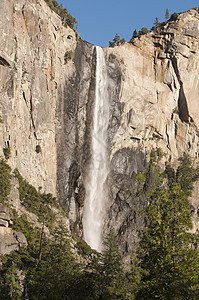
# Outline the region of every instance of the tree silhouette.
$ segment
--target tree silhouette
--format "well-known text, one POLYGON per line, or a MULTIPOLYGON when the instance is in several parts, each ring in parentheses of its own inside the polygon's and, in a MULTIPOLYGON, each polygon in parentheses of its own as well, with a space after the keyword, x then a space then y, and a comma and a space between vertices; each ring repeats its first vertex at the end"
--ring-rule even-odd
POLYGON ((114 38, 112 43, 112 41, 109 41, 109 47, 114 47, 120 45, 118 44, 122 44, 125 43, 125 39, 124 38, 120 39, 120 37, 117 32, 114 38))
POLYGON ((165 14, 165 19, 168 20, 169 18, 169 11, 167 7, 165 14))

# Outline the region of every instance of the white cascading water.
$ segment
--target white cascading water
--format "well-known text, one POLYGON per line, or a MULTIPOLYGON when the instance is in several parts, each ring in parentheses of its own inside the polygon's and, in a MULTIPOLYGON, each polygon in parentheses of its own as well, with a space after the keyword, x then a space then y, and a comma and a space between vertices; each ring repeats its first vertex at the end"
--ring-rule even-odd
POLYGON ((91 139, 91 155, 89 171, 86 181, 86 193, 83 217, 83 228, 85 241, 94 249, 101 252, 102 246, 102 231, 105 212, 106 196, 106 189, 105 184, 109 170, 108 166, 107 149, 107 131, 109 119, 109 108, 108 85, 108 79, 106 63, 104 53, 101 47, 96 46, 96 53, 97 59, 96 66, 96 84, 95 99, 93 115, 93 127, 91 139))

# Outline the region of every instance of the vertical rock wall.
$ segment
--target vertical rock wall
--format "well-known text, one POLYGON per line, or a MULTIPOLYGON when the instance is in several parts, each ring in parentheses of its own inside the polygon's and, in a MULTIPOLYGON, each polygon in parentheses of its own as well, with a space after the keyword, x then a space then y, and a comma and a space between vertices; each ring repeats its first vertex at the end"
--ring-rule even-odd
MULTIPOLYGON (((132 242, 137 242, 137 228, 144 225, 144 219, 136 212, 144 206, 144 199, 136 197, 137 185, 136 175, 140 172, 144 173, 148 165, 151 151, 161 148, 164 154, 161 164, 163 168, 166 161, 171 163, 175 167, 178 163, 178 159, 185 151, 192 156, 196 163, 198 159, 198 116, 199 84, 198 74, 199 66, 199 16, 198 9, 193 9, 178 16, 175 20, 171 21, 157 31, 137 38, 131 43, 107 49, 107 57, 114 57, 114 61, 119 65, 122 74, 120 88, 119 100, 122 110, 119 119, 119 125, 112 135, 110 159, 112 168, 109 178, 110 194, 110 207, 108 211, 105 228, 114 228, 118 234, 121 246, 124 252, 129 251, 132 247, 132 242)), ((198 211, 199 205, 199 199, 195 191, 191 200, 195 231, 199 223, 198 211)), ((197 183, 195 189, 199 189, 197 183)))
POLYGON ((58 86, 57 117, 59 124, 56 129, 57 163, 57 182, 58 196, 61 202, 68 205, 70 217, 72 223, 76 222, 80 217, 79 212, 80 214, 84 199, 84 182, 86 169, 90 154, 90 130, 92 119, 92 105, 95 94, 95 63, 96 59, 94 46, 81 40, 78 44, 74 54, 73 61, 75 72, 65 79, 65 83, 58 86))
POLYGON ((69 28, 63 27, 60 18, 47 6, 43 0, 39 1, 33 0, 19 0, 15 1, 7 0, 0 1, 0 16, 1 14, 0 30, 0 113, 2 121, 0 124, 0 157, 4 158, 3 148, 10 147, 11 151, 9 162, 13 169, 17 167, 24 177, 32 184, 37 187, 41 186, 44 191, 56 194, 57 168, 56 133, 56 128, 59 128, 60 121, 56 116, 56 112, 57 102, 60 86, 64 86, 67 78, 73 74, 74 69, 72 60, 66 63, 65 58, 65 54, 70 50, 73 54, 76 46, 76 39, 74 31, 69 28))

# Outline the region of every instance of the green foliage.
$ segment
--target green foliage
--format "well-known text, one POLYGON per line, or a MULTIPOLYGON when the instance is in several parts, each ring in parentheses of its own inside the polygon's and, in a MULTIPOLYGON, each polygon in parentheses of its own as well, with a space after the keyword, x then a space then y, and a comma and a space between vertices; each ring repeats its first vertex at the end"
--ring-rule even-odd
POLYGON ((76 18, 75 18, 70 14, 66 8, 63 8, 62 3, 60 6, 56 0, 45 0, 45 1, 51 9, 55 12, 60 16, 62 20, 62 24, 67 27, 68 26, 73 29, 76 30, 78 25, 76 18))
POLYGON ((31 185, 25 180, 23 178, 17 169, 15 169, 14 174, 17 179, 18 177, 19 185, 19 194, 22 205, 24 205, 28 211, 35 213, 39 218, 40 223, 41 222, 45 221, 46 222, 48 226, 52 227, 55 220, 55 216, 50 207, 53 206, 57 206, 58 204, 55 198, 50 194, 46 194, 44 193, 42 194, 39 192, 31 185))
POLYGON ((15 263, 11 261, 7 262, 6 260, 3 260, 1 265, 0 266, 0 298, 1 300, 5 300, 22 299, 22 290, 19 277, 17 273, 17 268, 15 263))
POLYGON ((175 11, 170 17, 169 21, 176 21, 178 17, 178 15, 175 11))
POLYGON ((140 36, 148 33, 149 32, 147 28, 145 27, 141 27, 143 28, 139 31, 138 36, 140 36))
POLYGON ((86 284, 86 294, 84 291, 81 299, 102 299, 106 300, 113 299, 132 299, 135 286, 135 283, 131 285, 131 280, 136 279, 130 276, 132 275, 129 272, 124 270, 122 262, 122 258, 117 244, 115 235, 112 231, 105 239, 104 244, 104 249, 101 253, 93 252, 90 256, 90 261, 87 265, 84 272, 83 281, 79 284, 86 284))
POLYGON ((124 44, 126 42, 125 39, 126 38, 122 38, 120 41, 120 44, 124 44))
POLYGON ((115 37, 114 37, 113 41, 115 45, 118 45, 120 40, 120 36, 116 33, 115 37))
POLYGON ((186 153, 185 153, 182 155, 184 156, 179 159, 180 163, 179 167, 177 168, 176 177, 176 181, 180 184, 181 188, 185 193, 187 196, 191 196, 192 191, 194 186, 194 182, 199 178, 199 167, 194 168, 192 160, 190 156, 186 153))
POLYGON ((167 7, 165 14, 165 19, 168 20, 169 18, 169 11, 167 7))
POLYGON ((78 250, 79 255, 83 256, 87 256, 91 254, 92 252, 93 254, 93 251, 89 245, 85 242, 82 240, 78 238, 77 237, 77 241, 76 246, 78 250))
POLYGON ((78 43, 80 39, 81 40, 80 34, 76 31, 75 32, 76 40, 78 43))
POLYGON ((176 173, 174 169, 168 164, 166 164, 166 167, 164 173, 163 171, 163 176, 167 178, 168 180, 168 184, 170 187, 172 183, 176 182, 176 173))
POLYGON ((140 29, 138 33, 136 29, 135 29, 133 33, 133 35, 130 41, 131 42, 133 43, 133 40, 138 37, 140 37, 140 36, 145 34, 149 32, 147 28, 146 27, 142 27, 141 31, 140 29))
POLYGON ((126 297, 129 291, 128 280, 125 273, 123 269, 122 260, 121 254, 120 254, 116 240, 115 234, 112 232, 104 239, 104 248, 101 259, 102 270, 101 273, 103 275, 101 279, 102 284, 101 289, 101 293, 100 297, 103 299, 127 299, 126 297))
POLYGON ((164 154, 163 150, 161 150, 163 149, 159 147, 155 150, 153 149, 150 154, 150 158, 152 162, 157 162, 163 158, 164 154))
POLYGON ((178 114, 179 114, 179 110, 178 107, 176 107, 173 109, 173 113, 178 114))
MULTIPOLYGON (((167 7, 166 11, 165 16, 166 21, 164 22, 159 22, 159 20, 157 16, 153 24, 154 24, 150 30, 150 32, 152 31, 157 32, 157 30, 161 30, 168 22, 169 21, 173 21, 177 20, 178 15, 177 13, 173 13, 169 20, 169 12, 167 7)), ((129 42, 132 43, 134 43, 134 39, 148 33, 149 31, 146 27, 142 27, 142 29, 137 32, 136 28, 133 33, 133 35, 129 42)), ((113 47, 111 44, 110 47, 112 46, 113 47)), ((113 42, 108 42, 111 43, 113 42)))
POLYGON ((5 159, 8 160, 10 156, 11 152, 11 150, 10 146, 7 146, 3 148, 3 151, 5 159))
POLYGON ((163 150, 161 149, 163 148, 158 147, 156 151, 158 159, 159 160, 163 158, 164 154, 163 150))
POLYGON ((133 33, 132 39, 133 37, 133 39, 138 37, 138 34, 136 28, 133 33))
POLYGON ((6 256, 2 256, 2 264, 0 267, 0 280, 4 285, 0 285, 0 295, 4 295, 1 299, 21 299, 22 286, 19 291, 19 296, 15 296, 9 297, 10 290, 5 286, 5 274, 9 274, 9 278, 15 278, 15 291, 18 283, 18 278, 16 275, 16 270, 20 270, 25 278, 24 283, 25 287, 28 292, 28 299, 77 299, 77 294, 74 287, 79 276, 79 264, 75 262, 72 252, 67 232, 62 224, 57 227, 52 236, 51 240, 47 240, 44 235, 42 239, 41 230, 33 228, 24 216, 19 217, 15 214, 14 219, 15 229, 19 229, 25 233, 28 240, 28 249, 21 248, 19 251, 14 251, 6 256), (10 270, 12 263, 15 267, 14 269, 10 270))
POLYGON ((166 22, 161 22, 160 24, 159 22, 159 27, 163 27, 168 23, 166 22))
POLYGON ((148 221, 148 225, 142 233, 137 253, 139 261, 139 266, 142 270, 142 276, 138 293, 137 292, 136 299, 191 299, 196 299, 199 294, 198 286, 199 278, 199 253, 196 245, 194 241, 197 239, 194 234, 188 233, 192 226, 189 201, 187 196, 190 195, 193 188, 193 183, 198 177, 197 169, 193 168, 191 158, 185 153, 180 160, 181 163, 176 172, 168 164, 163 174, 156 172, 157 176, 154 187, 151 192, 147 196, 148 205, 145 211, 148 221), (168 186, 162 186, 162 175, 168 177, 168 186), (183 179, 185 175, 186 185, 183 179))
POLYGON ((149 220, 149 225, 144 232, 139 245, 138 254, 140 261, 140 267, 146 272, 143 276, 140 290, 138 294, 138 299, 153 299, 157 298, 164 299, 183 299, 184 295, 191 296, 191 288, 195 287, 197 281, 192 279, 192 274, 198 281, 199 277, 197 264, 199 258, 197 249, 190 248, 194 236, 186 231, 192 228, 191 217, 189 210, 189 202, 185 194, 180 188, 179 183, 175 183, 169 188, 163 190, 159 187, 154 191, 149 200, 150 202, 147 208, 146 213, 149 220), (187 267, 189 264, 191 272, 189 274, 187 267))
POLYGON ((159 21, 157 17, 156 16, 154 24, 156 29, 157 29, 159 25, 159 21))
POLYGON ((198 180, 199 176, 199 166, 194 167, 193 164, 191 157, 186 153, 185 152, 181 158, 179 158, 180 163, 176 171, 168 164, 166 166, 164 173, 168 179, 169 187, 173 182, 177 182, 186 195, 187 196, 191 196, 194 187, 194 183, 198 180))
POLYGON ((113 48, 115 46, 114 43, 115 42, 109 41, 109 47, 113 48))
POLYGON ((13 211, 13 229, 22 232, 26 236, 28 243, 27 249, 21 247, 19 251, 14 251, 7 255, 1 257, 0 276, 0 283, 2 282, 4 284, 0 284, 0 299, 25 299, 22 296, 23 288, 22 282, 18 275, 20 271, 22 278, 26 276, 28 281, 29 273, 37 266, 38 260, 39 247, 40 239, 40 229, 34 229, 30 223, 25 215, 19 217, 14 209, 13 211), (12 291, 12 296, 10 295, 12 291), (2 277, 3 281, 1 281, 2 277))
POLYGON ((17 210, 13 210, 13 218, 14 216, 13 222, 12 229, 18 231, 22 232, 25 236, 28 242, 30 243, 31 239, 32 241, 33 235, 32 237, 33 232, 33 228, 31 224, 28 220, 26 215, 25 214, 19 217, 16 211, 17 210))
MULTIPOLYGON (((165 172, 161 173, 158 168, 159 161, 163 155, 162 149, 158 148, 151 152, 150 162, 147 169, 143 174, 139 173, 136 177, 141 183, 139 192, 141 196, 145 197, 147 204, 145 211, 148 226, 142 232, 136 255, 132 255, 130 270, 125 270, 122 261, 122 257, 117 244, 115 235, 112 231, 105 239, 102 253, 93 250, 82 240, 76 237, 76 248, 80 256, 77 260, 71 247, 69 234, 61 222, 51 233, 51 238, 47 239, 42 228, 33 228, 25 215, 20 216, 14 211, 13 229, 24 233, 28 242, 27 249, 22 248, 18 251, 14 251, 8 255, 1 258, 0 273, 0 299, 26 299, 19 275, 19 270, 24 277, 23 284, 30 300, 45 299, 51 300, 79 299, 86 300, 100 299, 104 300, 115 299, 125 300, 172 299, 199 299, 199 255, 197 247, 198 236, 190 233, 192 226, 188 196, 193 188, 194 181, 198 179, 198 168, 194 167, 189 155, 184 154, 176 171, 167 164, 165 172)), ((19 190, 21 203, 38 215, 41 221, 46 222, 49 217, 47 209, 56 203, 51 194, 42 194, 24 180, 17 169, 15 175, 19 181, 19 190)), ((8 180, 10 180, 10 167, 2 160, 2 173, 8 172, 8 180)), ((4 194, 8 195, 8 191, 4 194)))
POLYGON ((132 43, 133 43, 135 38, 139 37, 149 32, 147 28, 146 27, 142 27, 142 29, 137 32, 136 28, 133 33, 133 35, 130 41, 132 43))
POLYGON ((5 204, 8 202, 8 198, 11 188, 11 169, 9 165, 3 160, 1 160, 0 163, 0 203, 5 204))
POLYGON ((118 44, 122 44, 125 43, 125 39, 124 38, 120 39, 120 37, 116 32, 115 38, 114 36, 113 42, 109 41, 109 47, 114 47, 120 45, 118 44))
POLYGON ((64 60, 65 64, 73 58, 73 54, 74 55, 72 50, 68 51, 67 51, 64 56, 64 60))
POLYGON ((139 172, 137 176, 136 175, 136 179, 143 181, 147 180, 146 179, 146 176, 140 172, 139 172))
POLYGON ((75 262, 71 249, 70 243, 68 239, 68 234, 64 227, 61 224, 56 230, 50 243, 44 245, 42 249, 42 258, 37 265, 29 271, 28 280, 28 288, 30 299, 79 299, 75 297, 76 292, 74 287, 77 279, 79 275, 79 264, 75 262))
POLYGON ((36 153, 41 153, 41 146, 40 145, 36 145, 36 150, 35 148, 36 153))
POLYGON ((159 161, 161 160, 164 155, 164 151, 160 148, 155 149, 157 150, 153 149, 150 154, 150 161, 147 168, 143 173, 139 172, 137 176, 135 176, 135 178, 137 182, 138 188, 136 192, 136 196, 140 196, 144 198, 145 199, 148 193, 155 188, 156 185, 159 184, 159 181, 162 182, 164 176, 167 176, 164 174, 165 175, 161 174, 160 173, 158 166, 159 161), (158 182, 155 181, 158 180, 158 182), (156 176, 159 175, 158 177, 156 176))

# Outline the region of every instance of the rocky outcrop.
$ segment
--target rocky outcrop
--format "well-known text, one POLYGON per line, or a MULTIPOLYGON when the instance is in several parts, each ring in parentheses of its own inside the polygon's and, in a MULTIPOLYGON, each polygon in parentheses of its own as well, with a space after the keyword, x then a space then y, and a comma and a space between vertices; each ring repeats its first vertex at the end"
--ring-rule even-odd
POLYGON ((0 202, 0 226, 3 227, 9 227, 12 223, 13 216, 11 210, 7 207, 3 206, 0 202))
MULTIPOLYGON (((20 172, 31 184, 57 196, 60 202, 69 206, 70 225, 81 237, 82 231, 82 214, 85 192, 85 180, 89 165, 93 102, 95 94, 96 51, 94 46, 84 41, 77 41, 75 33, 72 29, 63 27, 61 20, 42 0, 18 0, 14 2, 10 0, 0 0, 0 27, 0 110, 1 119, 0 126, 0 156, 4 159, 3 147, 12 150, 8 161, 12 168, 18 168, 20 172)), ((147 168, 151 151, 160 147, 165 154, 161 166, 168 160, 175 166, 183 152, 187 152, 196 160, 198 156, 198 145, 199 109, 197 103, 199 96, 198 82, 199 48, 199 17, 198 8, 192 10, 179 14, 175 20, 171 20, 156 32, 151 32, 133 40, 133 42, 104 50, 106 54, 109 78, 110 121, 108 131, 108 150, 110 158, 110 173, 107 180, 109 188, 109 206, 107 210, 105 229, 112 227, 116 230, 123 251, 130 251, 132 242, 137 240, 137 227, 142 225, 144 221, 135 213, 142 205, 143 199, 135 199, 136 207, 127 190, 136 192, 135 176, 147 168)), ((195 229, 198 225, 199 200, 196 191, 192 200, 195 229)))
POLYGON ((15 231, 10 228, 1 227, 0 225, 0 253, 3 254, 9 254, 11 251, 18 250, 22 247, 27 247, 27 241, 23 233, 15 231))
POLYGON ((4 206, 0 203, 0 253, 3 254, 8 254, 12 251, 14 250, 18 250, 22 247, 27 247, 27 241, 23 233, 12 230, 11 226, 12 224, 13 217, 12 212, 9 208, 4 206))

